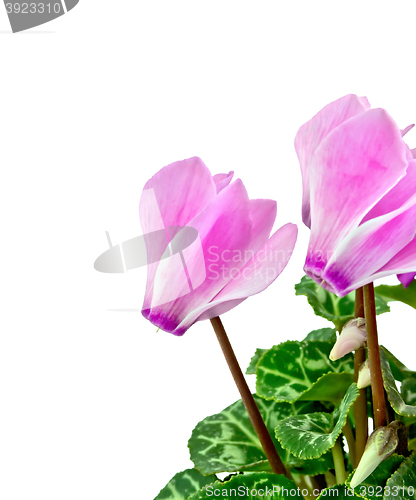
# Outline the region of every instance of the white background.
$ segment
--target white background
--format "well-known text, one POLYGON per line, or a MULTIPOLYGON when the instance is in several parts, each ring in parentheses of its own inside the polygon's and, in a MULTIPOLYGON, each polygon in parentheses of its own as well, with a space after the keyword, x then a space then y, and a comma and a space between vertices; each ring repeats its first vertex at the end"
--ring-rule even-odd
MULTIPOLYGON (((110 308, 140 308, 145 284, 144 268, 122 275, 102 275, 93 269, 93 260, 107 248, 106 229, 115 244, 140 234, 138 203, 143 184, 160 168, 171 162, 198 154, 213 173, 233 171, 243 179, 251 197, 276 198, 278 206, 276 228, 289 221, 299 224, 299 237, 294 256, 281 277, 266 292, 251 298, 222 318, 244 370, 256 347, 268 347, 287 339, 301 339, 314 328, 332 325, 314 316, 304 297, 295 297, 293 285, 301 279, 309 232, 300 220, 301 180, 293 143, 297 128, 327 103, 350 92, 368 96, 373 107, 385 107, 402 128, 416 120, 416 79, 414 59, 415 2, 262 1, 258 2, 84 0, 64 17, 30 31, 12 35, 4 7, 0 7, 1 78, 0 83, 1 246, 0 437, 0 498, 7 500, 110 500, 152 499, 176 472, 191 466, 186 443, 196 422, 239 399, 209 322, 197 323, 181 338, 159 331, 138 313, 108 313, 110 308)), ((413 352, 416 310, 394 303, 392 313, 379 317, 380 340, 415 370, 413 352)), ((415 148, 416 134, 413 130, 406 139, 415 148)))

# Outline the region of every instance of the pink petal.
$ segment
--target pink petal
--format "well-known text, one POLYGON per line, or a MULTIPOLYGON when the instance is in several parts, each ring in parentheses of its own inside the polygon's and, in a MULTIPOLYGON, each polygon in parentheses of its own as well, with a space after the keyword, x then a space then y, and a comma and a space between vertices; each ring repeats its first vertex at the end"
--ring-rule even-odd
MULTIPOLYGON (((145 184, 144 191, 153 188, 164 226, 185 226, 215 198, 216 188, 210 172, 200 158, 195 157, 173 163, 161 169, 145 184)), ((153 207, 149 207, 141 199, 139 209, 143 233, 146 234, 153 230, 155 215, 153 207)))
MULTIPOLYGON (((349 234, 340 244, 335 253, 330 260, 321 276, 332 288, 337 295, 342 296, 359 287, 370 282, 379 277, 380 269, 414 238, 416 227, 416 194, 398 210, 369 221, 360 226, 349 234)), ((396 274, 399 269, 384 273, 386 274, 396 274)))
POLYGON ((283 226, 279 229, 267 240, 263 246, 245 266, 240 271, 236 277, 229 282, 226 286, 215 298, 215 300, 226 299, 228 300, 251 296, 264 290, 279 276, 286 266, 292 254, 296 242, 298 230, 296 224, 288 223, 283 226))
MULTIPOLYGON (((139 211, 142 230, 145 236, 154 231, 172 226, 185 226, 216 197, 216 188, 210 172, 200 158, 195 157, 170 164, 156 173, 145 185, 140 202, 139 211)), ((147 242, 148 260, 156 263, 147 267, 147 282, 145 296, 145 304, 150 304, 155 273, 158 266, 158 261, 165 252, 168 238, 162 238, 157 243, 152 236, 151 243, 147 242)))
POLYGON ((223 190, 223 189, 229 185, 233 177, 234 173, 235 172, 231 171, 227 174, 222 173, 218 174, 217 174, 212 177, 215 184, 217 193, 218 193, 223 190))
POLYGON ((255 200, 250 200, 250 205, 252 221, 252 241, 250 246, 252 251, 250 258, 261 248, 269 237, 276 218, 277 209, 277 205, 276 201, 267 199, 257 199, 255 200))
POLYGON ((410 284, 410 276, 416 268, 416 236, 410 242, 394 255, 392 259, 379 269, 375 276, 376 279, 393 274, 397 274, 405 276, 404 281, 406 285, 410 284))
POLYGON ((404 288, 407 288, 414 279, 416 275, 416 272, 414 272, 410 273, 398 274, 397 276, 399 280, 402 284, 404 288))
POLYGON ((359 97, 351 94, 343 97, 331 103, 326 106, 300 128, 295 139, 295 147, 299 160, 302 174, 303 194, 302 208, 303 222, 310 228, 310 208, 309 163, 316 149, 325 137, 333 130, 345 121, 353 117, 361 114, 370 109, 370 105, 365 97, 359 97))
POLYGON ((374 109, 348 120, 332 131, 321 143, 315 152, 310 165, 311 183, 311 212, 312 216, 311 235, 305 269, 308 274, 318 278, 338 246, 349 233, 358 226, 364 216, 405 174, 407 166, 405 146, 398 127, 387 113, 381 109, 374 109))
POLYGON ((409 125, 403 129, 402 128, 401 133, 402 137, 404 137, 415 125, 416 124, 412 124, 410 125, 409 125))
POLYGON ((377 203, 365 216, 360 224, 372 219, 391 212, 397 209, 413 196, 416 191, 416 161, 410 160, 408 166, 405 176, 384 196, 377 203))
MULTIPOLYGON (((247 193, 242 182, 239 179, 220 192, 213 202, 207 206, 205 210, 196 216, 188 225, 198 230, 205 262, 201 268, 198 252, 191 250, 184 258, 189 276, 197 276, 206 272, 206 278, 202 284, 188 294, 181 297, 185 285, 172 281, 172 271, 165 265, 158 267, 154 281, 155 288, 152 296, 157 297, 157 306, 145 302, 142 312, 145 317, 164 330, 179 335, 183 334, 185 330, 177 330, 178 324, 193 310, 210 302, 227 283, 231 278, 233 269, 239 270, 244 263, 239 256, 249 250, 252 239, 251 216, 251 209, 247 193), (162 304, 164 294, 169 298, 176 293, 179 298, 162 304)), ((163 264, 170 259, 164 259, 163 264)), ((193 282, 190 278, 190 287, 193 282)))
POLYGON ((198 321, 209 319, 224 313, 235 307, 242 302, 249 296, 259 293, 267 288, 280 274, 287 264, 290 258, 297 239, 297 226, 293 224, 288 223, 275 232, 259 251, 256 254, 235 276, 208 305, 206 304, 190 312, 177 329, 186 331, 192 324, 198 321))

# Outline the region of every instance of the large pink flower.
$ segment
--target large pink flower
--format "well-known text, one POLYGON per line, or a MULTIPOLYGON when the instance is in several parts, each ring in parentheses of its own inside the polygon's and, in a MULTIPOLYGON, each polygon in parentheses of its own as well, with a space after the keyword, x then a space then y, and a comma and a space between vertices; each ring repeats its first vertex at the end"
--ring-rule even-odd
MULTIPOLYGON (((303 221, 312 230, 304 270, 308 275, 325 288, 341 297, 361 286, 386 275, 416 272, 416 169, 415 150, 411 151, 401 137, 412 127, 401 131, 386 111, 382 109, 371 109, 367 99, 350 94, 329 104, 300 128, 296 136, 295 145, 301 168, 303 183, 303 221)), ((411 279, 409 274, 402 279, 411 279)))
POLYGON ((195 157, 170 164, 159 171, 146 183, 140 202, 140 219, 144 235, 156 235, 164 226, 168 233, 167 238, 148 238, 147 244, 148 262, 148 275, 142 315, 163 330, 180 336, 196 321, 209 319, 224 313, 241 303, 249 296, 259 293, 270 285, 286 266, 296 242, 297 228, 294 224, 286 224, 270 236, 276 215, 276 201, 264 199, 250 200, 241 179, 231 183, 233 173, 212 175, 201 159, 195 157), (198 236, 187 246, 184 228, 195 228, 198 236), (167 240, 172 253, 167 259, 167 240), (175 253, 174 247, 183 249, 175 253))

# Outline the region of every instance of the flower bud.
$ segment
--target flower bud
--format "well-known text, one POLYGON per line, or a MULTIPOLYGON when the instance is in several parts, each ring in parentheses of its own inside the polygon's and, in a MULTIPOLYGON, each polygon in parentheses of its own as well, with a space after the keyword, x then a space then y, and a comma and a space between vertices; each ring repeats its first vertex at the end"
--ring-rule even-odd
POLYGON ((362 346, 366 340, 367 336, 365 322, 364 318, 357 318, 349 321, 345 324, 329 356, 332 361, 339 359, 351 352, 356 350, 362 346))
POLYGON ((355 488, 371 474, 381 462, 388 458, 396 449, 399 443, 398 430, 403 424, 399 421, 395 421, 387 426, 378 428, 372 433, 367 442, 363 455, 351 481, 350 488, 355 488))
POLYGON ((371 385, 371 378, 369 364, 369 360, 367 359, 362 365, 360 368, 358 375, 357 386, 360 390, 371 385))

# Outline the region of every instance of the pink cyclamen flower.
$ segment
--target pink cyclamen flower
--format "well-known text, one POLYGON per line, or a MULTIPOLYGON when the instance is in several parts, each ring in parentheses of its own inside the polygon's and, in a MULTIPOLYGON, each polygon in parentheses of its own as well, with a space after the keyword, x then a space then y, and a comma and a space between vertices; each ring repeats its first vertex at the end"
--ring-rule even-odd
POLYGON ((270 236, 276 216, 276 202, 268 199, 250 200, 241 179, 231 183, 233 173, 212 175, 201 159, 196 157, 173 163, 161 169, 146 183, 140 202, 140 219, 144 234, 157 234, 163 227, 167 229, 167 238, 146 242, 149 263, 146 289, 142 313, 144 317, 163 330, 180 336, 197 321, 213 318, 230 310, 249 297, 266 289, 282 271, 289 260, 297 238, 297 226, 290 223, 283 226, 270 236), (195 229, 198 236, 190 245, 183 244, 184 227, 195 229), (183 250, 166 257, 175 246, 183 250))
POLYGON ((304 269, 307 275, 325 288, 341 297, 362 286, 386 275, 416 272, 416 150, 411 151, 402 138, 411 126, 402 131, 384 109, 371 109, 366 98, 348 95, 329 104, 299 129, 295 139, 295 148, 300 162, 303 184, 303 221, 312 230, 304 269))

